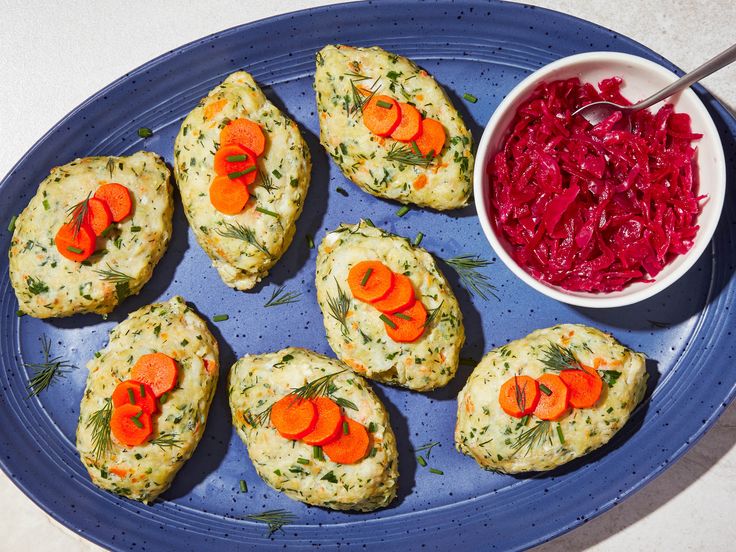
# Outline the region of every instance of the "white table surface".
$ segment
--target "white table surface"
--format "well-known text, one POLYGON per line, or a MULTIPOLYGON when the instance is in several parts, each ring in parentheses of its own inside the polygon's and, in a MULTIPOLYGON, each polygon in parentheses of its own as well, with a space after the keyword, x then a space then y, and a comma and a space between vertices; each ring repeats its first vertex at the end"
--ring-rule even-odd
MULTIPOLYGON (((21 0, 0 0, 0 176, 4 175, 29 147, 65 114, 103 86, 154 57, 180 45, 228 27, 280 13, 330 3, 323 0, 210 0, 206 2, 112 0, 29 3, 21 0)), ((736 405, 732 405, 705 437, 663 475, 622 504, 568 534, 540 547, 537 551, 601 550, 606 551, 736 549, 736 405)), ((732 0, 693 1, 629 0, 539 0, 527 2, 569 13, 600 24, 647 45, 685 69, 692 69, 704 60, 729 46, 736 38, 733 25, 736 20, 736 3, 732 0)), ((25 550, 30 543, 35 552, 74 552, 100 549, 51 520, 0 473, 0 550, 25 550)), ((705 80, 704 84, 733 111, 736 107, 736 64, 705 80)))

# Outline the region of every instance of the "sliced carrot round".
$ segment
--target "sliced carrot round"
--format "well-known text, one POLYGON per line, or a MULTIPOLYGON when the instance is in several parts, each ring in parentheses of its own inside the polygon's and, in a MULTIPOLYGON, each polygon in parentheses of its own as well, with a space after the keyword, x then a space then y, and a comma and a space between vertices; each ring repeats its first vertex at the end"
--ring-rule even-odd
POLYGON ((506 381, 501 387, 499 394, 499 402, 502 409, 509 415, 517 418, 521 418, 534 412, 540 398, 540 394, 539 385, 536 380, 528 376, 513 376, 506 381))
POLYGON ((313 430, 302 438, 303 442, 309 445, 316 446, 321 446, 336 440, 342 432, 342 427, 343 417, 340 408, 334 401, 327 397, 318 397, 312 400, 317 410, 317 419, 316 424, 313 430))
POLYGON ((108 183, 100 186, 95 193, 94 197, 102 201, 106 204, 110 211, 114 222, 119 222, 129 216, 132 210, 132 199, 129 189, 125 186, 118 183, 108 183))
POLYGON ((364 125, 372 132, 380 136, 389 136, 398 127, 401 117, 401 109, 397 101, 390 97, 385 95, 375 95, 364 105, 362 113, 364 125))
POLYGON ((422 120, 421 127, 421 133, 413 142, 418 148, 424 158, 431 153, 433 158, 439 156, 444 146, 446 135, 443 125, 439 122, 433 119, 428 118, 422 120))
POLYGON ((427 312, 423 304, 419 301, 415 301, 412 306, 399 312, 392 314, 382 314, 387 334, 393 341, 404 343, 416 341, 424 333, 427 316, 427 312), (387 323, 386 319, 390 320, 387 323))
POLYGON ((370 437, 365 427, 360 423, 349 418, 345 417, 344 422, 347 427, 347 433, 343 430, 340 434, 337 440, 323 446, 324 453, 334 462, 342 464, 352 464, 364 459, 369 450, 370 444, 370 437))
POLYGON ((144 443, 152 433, 152 422, 150 414, 146 413, 140 406, 131 404, 124 404, 113 409, 110 421, 111 432, 118 441, 125 446, 135 446, 144 443))
POLYGON ((55 244, 60 254, 71 261, 80 262, 86 260, 94 253, 96 245, 96 238, 94 232, 88 224, 83 222, 78 228, 73 220, 62 225, 55 237, 55 244))
POLYGON ((240 213, 244 208, 248 201, 250 196, 246 184, 239 180, 235 180, 231 179, 227 176, 216 176, 211 183, 209 191, 210 200, 214 208, 222 213, 232 215, 240 213))
POLYGON ((113 221, 111 212, 107 204, 98 198, 93 197, 88 200, 88 210, 87 215, 90 226, 96 236, 100 236, 110 225, 113 221))
POLYGON ((244 118, 239 118, 230 122, 221 130, 220 137, 220 146, 232 144, 238 144, 252 151, 257 156, 262 155, 265 149, 265 136, 261 127, 258 123, 244 118))
POLYGON ((595 370, 586 368, 583 370, 564 370, 560 372, 560 377, 569 389, 569 401, 571 406, 575 408, 588 408, 593 406, 597 402, 601 395, 603 383, 602 379, 595 370))
POLYGON ((238 144, 229 144, 219 148, 214 157, 214 169, 216 174, 222 176, 227 176, 232 180, 241 180, 245 185, 249 185, 253 183, 257 177, 256 154, 252 151, 238 144))
POLYGON ((569 389, 560 376, 550 373, 545 373, 537 379, 540 389, 540 394, 538 403, 533 413, 537 417, 543 420, 555 420, 561 417, 569 408, 569 389))
POLYGON ((421 125, 422 117, 420 112, 412 105, 407 103, 399 102, 401 118, 398 125, 391 134, 391 138, 403 142, 407 142, 417 139, 421 131, 421 125))
POLYGON ((348 284, 354 297, 359 300, 370 303, 384 298, 389 292, 393 286, 394 276, 393 272, 385 265, 381 262, 376 260, 362 261, 351 267, 348 276, 348 284))
POLYGON ((152 390, 154 394, 157 398, 171 390, 176 386, 178 378, 178 366, 176 360, 169 356, 162 353, 143 354, 136 362, 131 371, 131 379, 147 384, 152 390))
POLYGON ((314 429, 317 422, 317 409, 315 405, 312 401, 299 398, 293 395, 287 395, 272 405, 270 417, 272 423, 279 433, 285 438, 295 440, 300 439, 311 432, 314 429))
POLYGON ((415 301, 415 293, 410 278, 402 274, 394 273, 393 286, 389 292, 384 298, 374 302, 373 306, 382 313, 391 314, 404 310, 412 306, 415 301))
POLYGON ((113 407, 117 407, 126 404, 131 404, 139 406, 148 414, 154 414, 157 410, 156 398, 150 386, 142 382, 131 380, 125 380, 118 384, 112 394, 113 407))

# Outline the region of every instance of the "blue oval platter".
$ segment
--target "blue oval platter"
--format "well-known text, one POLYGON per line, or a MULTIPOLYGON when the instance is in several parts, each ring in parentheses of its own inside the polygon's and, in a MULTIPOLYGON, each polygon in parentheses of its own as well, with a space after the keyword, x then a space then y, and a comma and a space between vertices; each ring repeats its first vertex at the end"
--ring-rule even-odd
POLYGON ((312 82, 315 53, 326 44, 377 45, 411 58, 432 73, 448 92, 478 141, 485 123, 506 93, 530 72, 560 57, 591 50, 613 50, 639 55, 677 71, 671 63, 637 43, 608 30, 562 14, 521 5, 490 2, 420 3, 398 1, 346 4, 293 13, 227 30, 169 52, 114 82, 66 116, 27 153, 0 184, 0 245, 6 251, 10 240, 8 221, 21 211, 51 168, 86 155, 127 155, 141 149, 157 152, 171 163, 174 138, 184 117, 208 91, 236 69, 251 71, 270 99, 299 123, 314 161, 312 182, 294 242, 268 277, 250 293, 237 292, 224 285, 190 232, 177 196, 173 241, 142 293, 127 300, 106 319, 93 314, 45 321, 15 315, 18 305, 9 283, 7 254, 0 257, 0 465, 13 481, 45 511, 83 537, 113 550, 303 550, 353 547, 370 550, 521 550, 555 537, 615 505, 662 472, 706 431, 735 395, 736 379, 734 328, 734 230, 736 170, 736 121, 708 92, 695 88, 717 124, 727 155, 729 185, 724 213, 710 248, 684 278, 655 298, 627 308, 592 310, 560 304, 533 291, 497 261, 483 271, 497 287, 498 300, 470 296, 450 267, 444 267, 463 309, 468 337, 462 356, 478 359, 487 351, 539 328, 563 322, 584 323, 609 331, 628 346, 647 353, 650 378, 646 398, 627 425, 602 449, 548 473, 516 478, 484 471, 453 448, 456 396, 473 367, 464 365, 449 386, 426 395, 373 384, 388 408, 399 445, 400 486, 398 498, 387 508, 368 514, 333 512, 295 502, 269 488, 257 475, 231 425, 226 393, 227 368, 241 355, 299 345, 331 356, 314 290, 315 250, 307 247, 307 234, 318 243, 327 230, 368 215, 378 226, 410 238, 423 231, 423 245, 441 259, 468 253, 495 260, 472 207, 444 214, 415 208, 397 218, 397 204, 364 194, 345 179, 321 147, 312 82), (221 346, 222 375, 204 438, 169 490, 149 507, 93 487, 74 449, 75 432, 88 359, 106 343, 107 332, 137 307, 180 293, 206 317, 228 312, 229 320, 210 324, 221 346), (41 336, 49 336, 54 350, 79 366, 37 397, 27 399, 28 363, 41 361, 41 336), (245 519, 245 515, 286 508, 297 520, 269 536, 265 525, 245 519), (266 309, 262 306, 279 285, 304 292, 297 304, 266 309), (417 464, 413 449, 433 440, 440 443, 431 452, 431 463, 443 476, 417 464), (153 137, 139 138, 138 127, 153 128, 153 137), (462 99, 465 92, 478 97, 477 104, 462 99))

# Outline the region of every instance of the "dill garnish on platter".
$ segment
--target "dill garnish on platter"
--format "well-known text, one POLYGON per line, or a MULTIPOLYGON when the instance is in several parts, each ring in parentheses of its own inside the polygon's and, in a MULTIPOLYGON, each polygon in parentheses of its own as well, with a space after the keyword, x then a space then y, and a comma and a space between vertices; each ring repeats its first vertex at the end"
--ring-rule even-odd
POLYGON ((481 273, 478 269, 488 267, 493 262, 481 258, 477 255, 465 254, 445 260, 445 262, 456 271, 464 285, 471 294, 476 294, 484 300, 488 300, 490 295, 500 300, 496 293, 497 289, 490 281, 490 278, 486 275, 481 273))
POLYGON ((49 339, 46 335, 42 335, 41 340, 44 361, 40 363, 24 363, 25 368, 34 370, 29 380, 28 389, 29 393, 28 398, 36 396, 55 382, 57 378, 62 377, 71 370, 78 367, 59 356, 51 357, 51 343, 49 339))

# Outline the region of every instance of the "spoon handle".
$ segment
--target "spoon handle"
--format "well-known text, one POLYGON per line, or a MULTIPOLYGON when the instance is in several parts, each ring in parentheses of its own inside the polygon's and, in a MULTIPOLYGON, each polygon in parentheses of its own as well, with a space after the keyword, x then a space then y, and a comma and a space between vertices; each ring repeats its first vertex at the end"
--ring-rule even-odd
POLYGON ((736 61, 736 44, 735 44, 692 71, 684 75, 665 88, 635 105, 637 109, 644 109, 670 96, 696 82, 706 77, 712 73, 733 62, 736 61))

